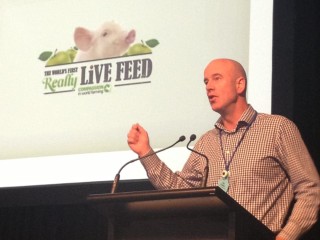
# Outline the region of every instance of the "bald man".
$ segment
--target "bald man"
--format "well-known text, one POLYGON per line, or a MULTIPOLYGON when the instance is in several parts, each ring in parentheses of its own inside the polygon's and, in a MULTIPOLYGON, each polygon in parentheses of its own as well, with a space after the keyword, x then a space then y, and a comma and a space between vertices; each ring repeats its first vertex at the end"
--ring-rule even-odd
MULTIPOLYGON (((204 82, 208 99, 212 109, 221 115, 216 123, 215 128, 208 131, 199 139, 194 148, 209 158, 209 169, 208 186, 218 186, 244 207, 276 234, 276 240, 296 240, 311 227, 317 220, 320 203, 320 186, 319 175, 297 128, 293 122, 282 116, 258 113, 246 101, 247 78, 244 70, 240 63, 231 59, 215 59, 208 64, 204 71, 204 82), (290 209, 291 203, 295 203, 291 212, 290 209)), ((202 182, 205 163, 199 154, 192 153, 181 171, 173 172, 155 155, 142 159, 141 162, 144 167, 151 182, 158 189, 171 189, 200 187, 202 182)), ((138 124, 134 124, 128 134, 128 145, 140 158, 153 152, 149 142, 149 138, 146 130, 138 124)))

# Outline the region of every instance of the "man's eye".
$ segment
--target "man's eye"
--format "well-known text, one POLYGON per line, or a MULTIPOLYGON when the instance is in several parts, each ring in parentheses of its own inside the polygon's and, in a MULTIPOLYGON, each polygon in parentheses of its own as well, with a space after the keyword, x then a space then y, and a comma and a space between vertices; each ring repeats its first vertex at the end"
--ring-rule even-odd
POLYGON ((108 35, 108 32, 105 32, 101 35, 104 37, 108 35))

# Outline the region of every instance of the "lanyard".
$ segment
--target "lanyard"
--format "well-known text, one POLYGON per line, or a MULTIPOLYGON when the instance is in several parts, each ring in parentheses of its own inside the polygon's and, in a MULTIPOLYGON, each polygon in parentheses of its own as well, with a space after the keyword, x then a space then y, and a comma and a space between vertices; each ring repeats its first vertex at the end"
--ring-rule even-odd
POLYGON ((255 120, 257 116, 257 112, 255 112, 254 118, 252 122, 249 124, 247 126, 245 130, 237 144, 231 156, 229 161, 226 160, 224 152, 224 148, 222 142, 222 133, 221 135, 222 130, 220 129, 219 133, 220 145, 223 158, 225 166, 225 171, 226 169, 227 173, 229 172, 229 168, 231 163, 234 158, 234 156, 245 136, 250 127, 253 123, 255 120))

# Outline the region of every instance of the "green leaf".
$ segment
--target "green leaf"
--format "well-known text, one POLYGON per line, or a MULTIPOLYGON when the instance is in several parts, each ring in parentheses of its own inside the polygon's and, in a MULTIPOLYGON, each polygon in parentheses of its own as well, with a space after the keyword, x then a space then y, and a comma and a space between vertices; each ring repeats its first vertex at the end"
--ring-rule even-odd
POLYGON ((42 52, 39 56, 38 59, 42 61, 47 61, 52 55, 52 51, 46 51, 42 52))
POLYGON ((159 43, 160 42, 156 39, 151 39, 145 42, 148 46, 152 48, 156 47, 159 43))

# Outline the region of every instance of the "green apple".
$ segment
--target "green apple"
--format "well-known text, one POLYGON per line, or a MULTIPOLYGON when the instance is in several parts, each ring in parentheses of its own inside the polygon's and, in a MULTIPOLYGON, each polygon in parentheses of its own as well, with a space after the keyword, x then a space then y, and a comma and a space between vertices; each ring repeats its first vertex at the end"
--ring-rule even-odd
POLYGON ((63 64, 72 63, 71 57, 70 56, 67 51, 61 51, 56 53, 47 61, 46 66, 50 66, 63 64))
POLYGON ((73 62, 75 57, 77 53, 77 50, 73 48, 71 48, 66 51, 69 55, 71 60, 71 62, 73 62))
POLYGON ((152 53, 152 52, 151 48, 147 46, 147 45, 142 42, 143 43, 137 43, 131 46, 128 50, 127 55, 136 55, 143 54, 152 53))

